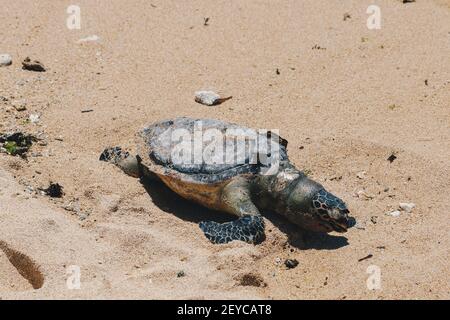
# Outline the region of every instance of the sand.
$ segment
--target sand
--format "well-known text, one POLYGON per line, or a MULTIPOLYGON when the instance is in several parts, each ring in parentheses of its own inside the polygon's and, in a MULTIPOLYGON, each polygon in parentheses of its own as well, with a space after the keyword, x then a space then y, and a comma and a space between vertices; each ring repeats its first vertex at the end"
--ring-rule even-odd
POLYGON ((171 299, 257 298, 268 299, 450 299, 449 272, 450 110, 450 2, 422 0, 407 5, 395 0, 376 1, 382 11, 382 29, 368 30, 366 9, 374 1, 177 1, 141 0, 77 1, 81 9, 81 30, 67 29, 66 1, 2 1, 0 13, 0 53, 10 53, 14 64, 0 68, 0 94, 9 100, 1 102, 0 132, 18 130, 39 136, 43 140, 33 145, 26 159, 0 154, 0 299, 106 298, 171 299), (315 235, 303 232, 271 213, 266 214, 266 241, 256 246, 239 242, 216 246, 208 242, 196 224, 200 221, 232 219, 181 200, 158 183, 145 187, 136 179, 127 176, 113 166, 97 160, 105 146, 120 145, 134 152, 134 132, 147 123, 178 116, 218 118, 256 128, 277 129, 288 142, 291 161, 345 200, 359 224, 344 234, 315 235), (214 108, 194 103, 194 91, 211 89, 233 98, 214 108), (21 61, 27 57, 41 61, 48 70, 41 73, 21 70, 21 61), (55 181, 64 187, 63 198, 49 198, 38 191, 55 181), (399 202, 415 202, 413 212, 394 217, 385 214, 398 208, 399 202), (380 271, 380 286, 371 291, 366 284, 373 270, 380 271), (299 260, 298 267, 288 270, 282 263, 287 258, 299 260), (81 271, 78 290, 71 283, 77 267, 81 271), (25 111, 16 111, 14 104, 26 104, 25 111), (38 123, 27 121, 30 115, 39 115, 38 123), (386 160, 393 153, 397 157, 392 163, 386 160), (344 21, 344 12, 352 17, 344 21))

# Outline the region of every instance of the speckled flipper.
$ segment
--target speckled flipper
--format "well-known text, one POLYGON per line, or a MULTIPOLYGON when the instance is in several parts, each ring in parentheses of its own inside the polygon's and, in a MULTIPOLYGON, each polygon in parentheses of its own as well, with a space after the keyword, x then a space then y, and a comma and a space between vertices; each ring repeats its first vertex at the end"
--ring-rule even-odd
POLYGON ((111 147, 105 149, 101 154, 99 158, 100 162, 101 161, 109 162, 114 164, 120 168, 127 174, 134 177, 141 177, 141 172, 140 167, 137 159, 135 156, 131 156, 128 152, 122 150, 121 147, 111 147))
POLYGON ((238 177, 234 179, 224 187, 221 197, 221 201, 223 205, 223 210, 239 217, 237 220, 221 224, 213 221, 209 221, 201 222, 199 226, 205 234, 208 239, 214 243, 227 243, 234 240, 239 240, 251 243, 256 243, 262 240, 264 236, 264 221, 257 208, 252 201, 251 198, 248 182, 245 178, 238 177))
POLYGON ((258 243, 264 238, 264 222, 262 216, 258 215, 246 215, 234 221, 223 223, 219 223, 212 221, 208 221, 200 222, 199 226, 209 240, 214 243, 219 244, 227 243, 234 240, 238 240, 250 243, 258 243))

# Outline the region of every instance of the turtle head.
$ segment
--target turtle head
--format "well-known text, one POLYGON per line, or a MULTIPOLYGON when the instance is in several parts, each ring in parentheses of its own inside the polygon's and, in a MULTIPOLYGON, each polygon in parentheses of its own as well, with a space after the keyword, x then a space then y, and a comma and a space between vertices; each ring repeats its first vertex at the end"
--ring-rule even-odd
POLYGON ((318 232, 330 232, 334 231, 342 233, 347 231, 351 224, 349 216, 349 211, 345 203, 339 198, 328 192, 319 184, 307 178, 298 182, 296 186, 291 192, 288 199, 287 208, 287 218, 296 224, 305 229, 318 232))
POLYGON ((313 214, 317 221, 318 226, 325 229, 326 232, 332 231, 341 232, 346 232, 349 225, 349 211, 345 203, 339 198, 328 192, 324 189, 321 189, 313 196, 311 206, 311 210, 313 214))

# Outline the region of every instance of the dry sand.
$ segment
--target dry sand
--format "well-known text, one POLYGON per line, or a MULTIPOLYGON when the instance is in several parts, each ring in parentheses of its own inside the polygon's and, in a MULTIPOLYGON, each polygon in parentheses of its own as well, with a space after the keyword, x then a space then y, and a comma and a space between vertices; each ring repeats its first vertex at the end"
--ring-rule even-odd
POLYGON ((382 30, 368 30, 366 9, 373 1, 180 1, 140 0, 77 1, 81 9, 81 30, 66 29, 68 1, 2 1, 0 13, 0 53, 9 53, 13 58, 12 66, 0 68, 0 94, 10 101, 1 102, 0 132, 18 130, 39 135, 46 141, 33 145, 27 160, 2 154, 0 160, 0 297, 4 299, 29 298, 188 298, 361 299, 450 298, 449 276, 450 108, 450 13, 448 1, 419 1, 406 5, 397 0, 375 1, 382 9, 382 30), (345 234, 315 235, 303 233, 279 217, 267 215, 267 240, 258 246, 237 242, 217 246, 208 242, 196 224, 203 219, 225 219, 220 215, 181 200, 157 183, 146 189, 137 181, 98 159, 99 153, 110 144, 134 149, 133 133, 146 123, 177 116, 206 117, 228 120, 256 128, 278 129, 288 141, 291 160, 346 201, 359 226, 345 234), (213 89, 234 98, 215 108, 194 103, 193 92, 202 89, 213 89), (65 186, 63 199, 51 199, 37 192, 51 181, 65 186), (66 269, 74 264, 81 268, 81 289, 68 290, 66 269), (21 62, 26 56, 42 61, 48 69, 44 74, 21 70, 21 62), (367 290, 368 266, 379 266, 381 273, 381 290, 367 290), (415 202, 416 208, 395 218, 385 213, 397 209, 399 202, 415 202), (300 261, 296 269, 286 270, 282 263, 287 257, 300 261), (78 43, 79 39, 98 34, 99 41, 78 43), (30 114, 40 114, 39 123, 26 122, 30 114), (27 111, 15 111, 13 104, 26 103, 27 111), (362 190, 372 198, 366 199, 354 195, 362 190), (394 152, 398 158, 392 163, 386 160, 394 152), (352 18, 342 20, 347 11, 352 18), (371 253, 372 258, 357 261, 371 253), (363 179, 356 177, 365 170, 363 179), (185 277, 176 277, 183 270, 185 277))

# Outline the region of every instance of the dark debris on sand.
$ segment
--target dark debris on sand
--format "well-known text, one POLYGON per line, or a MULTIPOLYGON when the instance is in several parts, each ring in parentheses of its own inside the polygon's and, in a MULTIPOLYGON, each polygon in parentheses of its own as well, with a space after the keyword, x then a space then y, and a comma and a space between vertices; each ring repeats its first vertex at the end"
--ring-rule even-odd
POLYGON ((60 184, 56 183, 50 183, 50 184, 46 189, 42 189, 45 193, 47 195, 50 197, 55 198, 61 198, 63 195, 63 188, 60 184))
POLYGON ((35 142, 38 140, 34 136, 20 132, 13 133, 0 134, 0 145, 3 150, 7 153, 14 156, 17 155, 24 157, 31 146, 35 142))

